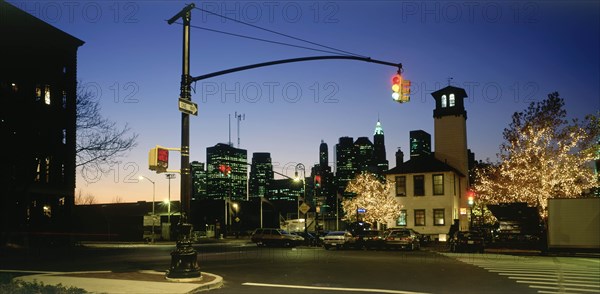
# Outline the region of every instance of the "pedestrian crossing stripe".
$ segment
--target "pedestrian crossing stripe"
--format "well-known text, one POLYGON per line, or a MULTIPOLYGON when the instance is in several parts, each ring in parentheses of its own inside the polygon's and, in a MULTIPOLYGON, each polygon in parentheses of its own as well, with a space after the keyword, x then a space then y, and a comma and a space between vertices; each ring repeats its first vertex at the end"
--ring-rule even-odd
POLYGON ((476 254, 468 255, 452 253, 439 253, 455 259, 464 263, 476 266, 514 281, 520 284, 524 284, 542 294, 559 293, 564 294, 569 293, 600 293, 600 267, 596 264, 590 266, 561 263, 555 259, 542 259, 542 257, 526 257, 521 260, 516 256, 489 254, 476 254))

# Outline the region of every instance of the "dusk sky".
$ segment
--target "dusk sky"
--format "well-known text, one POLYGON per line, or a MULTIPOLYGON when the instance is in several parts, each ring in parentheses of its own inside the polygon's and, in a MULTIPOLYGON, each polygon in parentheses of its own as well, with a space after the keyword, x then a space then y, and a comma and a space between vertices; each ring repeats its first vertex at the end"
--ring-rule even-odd
MULTIPOLYGON (((378 117, 382 123, 390 168, 395 166, 394 154, 399 146, 408 155, 409 131, 421 129, 433 135, 433 99, 429 94, 447 85, 450 77, 452 86, 465 88, 469 96, 466 100, 468 145, 478 159, 495 161, 504 128, 508 126, 513 112, 524 110, 530 102, 541 100, 555 90, 565 99, 568 116, 581 118, 600 109, 600 4, 596 1, 455 1, 451 2, 389 1, 194 1, 197 7, 254 25, 334 48, 380 60, 403 64, 404 78, 412 81, 411 103, 399 104, 391 99, 391 80, 396 68, 358 61, 314 61, 268 67, 220 76, 197 83, 191 99, 199 105, 199 114, 190 118, 190 160, 206 162, 206 147, 229 141, 228 119, 231 114, 231 140, 237 148, 237 124, 234 113, 246 115, 240 123, 240 147, 247 150, 249 162, 253 152, 270 152, 276 171, 293 176, 293 166, 300 162, 309 168, 318 161, 319 145, 322 139, 328 144, 330 161, 333 166, 335 144, 341 136, 372 138, 378 117)), ((152 201, 152 184, 136 179, 142 174, 156 181, 156 200, 166 199, 168 183, 165 176, 148 170, 148 150, 156 145, 179 147, 181 114, 178 105, 182 51, 182 26, 165 21, 178 13, 190 1, 114 1, 84 2, 8 1, 18 7, 85 42, 78 52, 78 77, 81 85, 99 95, 104 116, 122 126, 128 124, 139 137, 138 144, 111 173, 104 175, 78 171, 77 189, 95 196, 97 203, 112 202, 117 196, 123 202, 152 201)), ((263 42, 191 28, 191 75, 195 76, 239 66, 281 59, 332 54, 263 42)), ((192 11, 192 25, 257 38, 331 51, 326 48, 277 35, 197 10, 192 11)), ((171 184, 171 199, 179 199, 179 175, 171 184)), ((171 151, 170 169, 179 169, 179 154, 171 151)))

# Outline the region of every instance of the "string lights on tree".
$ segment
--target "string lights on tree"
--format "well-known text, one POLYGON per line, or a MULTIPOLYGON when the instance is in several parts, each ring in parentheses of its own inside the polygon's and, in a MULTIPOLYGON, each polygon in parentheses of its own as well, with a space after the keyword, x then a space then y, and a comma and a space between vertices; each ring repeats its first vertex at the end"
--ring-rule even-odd
POLYGON ((477 169, 474 187, 479 198, 488 204, 519 202, 526 202, 530 206, 538 207, 541 215, 545 217, 548 198, 572 198, 579 197, 600 185, 591 165, 600 150, 599 138, 600 130, 598 115, 588 115, 582 123, 575 119, 569 122, 564 105, 564 101, 556 92, 548 95, 546 100, 531 103, 525 111, 513 113, 511 125, 503 131, 504 142, 500 147, 499 162, 477 169))
POLYGON ((346 192, 351 192, 357 195, 350 199, 343 200, 342 205, 345 215, 344 220, 351 221, 356 221, 358 217, 356 213, 357 209, 363 209, 362 219, 367 222, 372 223, 386 223, 390 220, 395 220, 399 215, 402 207, 393 195, 392 190, 392 183, 382 183, 372 173, 361 173, 348 183, 346 188, 346 192))

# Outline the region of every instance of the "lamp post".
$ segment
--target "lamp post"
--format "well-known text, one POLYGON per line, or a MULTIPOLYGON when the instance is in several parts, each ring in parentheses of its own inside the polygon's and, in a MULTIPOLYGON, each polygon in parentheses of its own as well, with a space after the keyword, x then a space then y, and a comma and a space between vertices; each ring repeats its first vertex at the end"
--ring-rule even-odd
MULTIPOLYGON (((304 203, 306 203, 306 192, 305 171, 305 167, 302 163, 298 163, 295 167, 295 180, 298 181, 298 170, 302 170, 302 175, 303 191, 304 203)), ((305 215, 305 234, 307 231, 307 223, 308 219, 307 218, 307 213, 309 212, 306 212, 305 215)), ((298 214, 299 216, 299 211, 298 214)))
POLYGON ((140 175, 139 178, 141 180, 145 179, 152 183, 153 187, 153 191, 152 208, 152 226, 151 239, 151 243, 154 244, 155 242, 155 182, 148 178, 142 175, 140 175))
POLYGON ((171 212, 171 199, 170 201, 171 195, 171 191, 170 186, 171 188, 170 182, 171 184, 171 179, 174 179, 176 174, 170 173, 165 175, 168 180, 168 218, 169 228, 171 223, 170 220, 171 212))

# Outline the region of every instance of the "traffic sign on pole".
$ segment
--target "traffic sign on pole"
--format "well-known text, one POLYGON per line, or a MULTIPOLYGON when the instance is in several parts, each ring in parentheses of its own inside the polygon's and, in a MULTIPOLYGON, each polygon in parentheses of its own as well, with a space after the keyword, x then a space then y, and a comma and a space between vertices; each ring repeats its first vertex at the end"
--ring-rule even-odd
POLYGON ((179 104, 179 110, 184 113, 186 113, 192 115, 197 115, 198 111, 198 107, 197 104, 189 100, 184 99, 180 98, 179 101, 178 106, 179 104))

